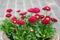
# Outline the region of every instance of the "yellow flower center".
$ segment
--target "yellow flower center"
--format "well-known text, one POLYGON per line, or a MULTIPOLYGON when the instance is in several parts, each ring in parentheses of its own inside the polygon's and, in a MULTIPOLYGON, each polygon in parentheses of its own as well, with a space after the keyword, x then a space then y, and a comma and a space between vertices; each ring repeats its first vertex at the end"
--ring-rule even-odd
POLYGON ((46 18, 46 20, 49 20, 49 18, 46 18))
POLYGON ((16 21, 13 22, 16 23, 16 21))
POLYGON ((35 30, 31 29, 29 30, 32 32, 35 30))
POLYGON ((39 16, 36 16, 36 18, 39 18, 39 16))

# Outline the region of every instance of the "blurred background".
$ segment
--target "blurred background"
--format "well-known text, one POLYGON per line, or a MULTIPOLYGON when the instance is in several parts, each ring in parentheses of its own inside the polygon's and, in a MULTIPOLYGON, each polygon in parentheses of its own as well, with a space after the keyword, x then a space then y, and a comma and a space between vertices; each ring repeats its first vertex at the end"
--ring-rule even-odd
POLYGON ((41 14, 45 14, 44 13, 42 10, 43 7, 48 5, 49 6, 52 8, 51 11, 52 12, 48 12, 52 14, 52 16, 56 18, 57 20, 58 18, 58 23, 57 23, 53 26, 56 27, 56 28, 58 32, 60 37, 60 0, 0 0, 0 24, 1 24, 5 17, 6 11, 6 9, 10 8, 14 10, 12 13, 13 15, 17 16, 16 11, 18 9, 20 9, 22 11, 27 11, 27 9, 33 7, 37 7, 41 9, 41 14))

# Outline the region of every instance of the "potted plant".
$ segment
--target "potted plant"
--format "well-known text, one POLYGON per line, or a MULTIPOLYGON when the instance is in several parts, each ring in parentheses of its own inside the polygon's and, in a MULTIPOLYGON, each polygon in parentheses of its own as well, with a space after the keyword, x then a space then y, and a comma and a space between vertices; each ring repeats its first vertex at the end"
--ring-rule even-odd
POLYGON ((47 13, 52 9, 48 6, 44 6, 46 7, 42 8, 45 12, 44 11, 45 15, 40 14, 40 9, 38 8, 30 8, 26 11, 28 12, 22 12, 19 10, 15 11, 19 14, 18 17, 12 16, 12 11, 14 10, 10 9, 7 9, 6 13, 7 11, 6 18, 2 23, 0 26, 1 28, 0 29, 6 33, 7 37, 11 40, 53 40, 51 39, 55 36, 56 32, 56 28, 54 27, 53 26, 56 21, 57 23, 57 19, 55 18, 53 18, 47 13))

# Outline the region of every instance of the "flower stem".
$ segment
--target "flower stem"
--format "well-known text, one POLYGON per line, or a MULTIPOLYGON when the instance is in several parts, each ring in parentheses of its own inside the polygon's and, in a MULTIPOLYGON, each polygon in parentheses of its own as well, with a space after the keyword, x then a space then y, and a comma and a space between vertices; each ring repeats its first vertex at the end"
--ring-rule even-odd
POLYGON ((32 16, 32 13, 29 15, 32 16))
POLYGON ((48 11, 46 11, 46 17, 48 15, 48 11))
POLYGON ((44 40, 46 39, 41 39, 44 40))

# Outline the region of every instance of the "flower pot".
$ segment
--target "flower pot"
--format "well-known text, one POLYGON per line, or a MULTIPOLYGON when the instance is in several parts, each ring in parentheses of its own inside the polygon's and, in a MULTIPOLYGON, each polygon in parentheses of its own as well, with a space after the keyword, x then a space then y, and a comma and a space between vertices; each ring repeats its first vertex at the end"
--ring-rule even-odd
POLYGON ((0 31, 0 36, 1 34, 0 39, 1 40, 10 40, 5 33, 6 32, 0 31))
POLYGON ((54 40, 59 40, 59 36, 57 32, 56 35, 51 39, 54 40))
MULTIPOLYGON (((9 39, 5 33, 6 32, 0 31, 0 36, 1 34, 0 39, 1 40, 12 40, 10 39, 9 39)), ((50 40, 59 40, 59 37, 57 32, 56 35, 50 40)))

